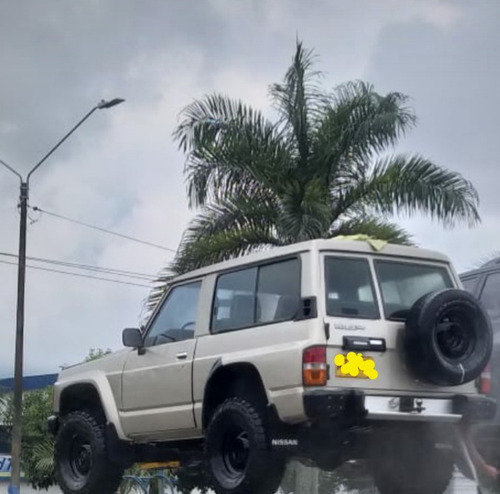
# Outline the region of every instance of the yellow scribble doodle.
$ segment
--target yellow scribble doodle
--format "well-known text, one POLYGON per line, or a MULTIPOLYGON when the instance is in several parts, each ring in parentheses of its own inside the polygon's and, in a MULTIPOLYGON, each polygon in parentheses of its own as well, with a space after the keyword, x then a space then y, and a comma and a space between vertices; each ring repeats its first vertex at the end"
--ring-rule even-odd
POLYGON ((378 373, 375 367, 375 361, 369 358, 365 359, 360 353, 349 352, 346 357, 342 354, 336 354, 334 361, 335 365, 340 369, 341 375, 345 376, 358 377, 361 371, 363 376, 372 380, 377 379, 378 373))

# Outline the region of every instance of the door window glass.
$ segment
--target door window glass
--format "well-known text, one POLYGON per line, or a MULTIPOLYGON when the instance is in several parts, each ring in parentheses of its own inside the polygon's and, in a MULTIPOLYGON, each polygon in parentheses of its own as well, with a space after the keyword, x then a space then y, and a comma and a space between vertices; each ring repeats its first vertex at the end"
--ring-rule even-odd
POLYGON ((300 300, 300 263, 298 259, 290 260, 263 266, 259 268, 259 272, 257 290, 257 303, 258 309, 256 323, 266 323, 290 320, 296 316, 299 308, 300 300))
POLYGON ((300 300, 300 263, 298 259, 291 259, 261 266, 242 270, 222 275, 218 278, 212 316, 212 329, 214 333, 293 319, 298 311, 300 300))
POLYGON ((212 318, 212 328, 213 332, 217 332, 246 327, 253 325, 255 317, 255 291, 257 275, 257 268, 250 268, 222 275, 218 278, 212 318))
POLYGON ((195 325, 199 295, 201 287, 201 281, 174 287, 170 292, 156 316, 145 339, 145 346, 151 346, 194 338, 195 325))

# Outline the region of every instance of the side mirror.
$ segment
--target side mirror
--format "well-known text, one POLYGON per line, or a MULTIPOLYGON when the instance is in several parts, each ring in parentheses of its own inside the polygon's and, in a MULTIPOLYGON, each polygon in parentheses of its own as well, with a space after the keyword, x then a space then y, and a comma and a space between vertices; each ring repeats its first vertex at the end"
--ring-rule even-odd
POLYGON ((124 346, 127 347, 136 348, 140 349, 143 345, 143 341, 142 334, 140 330, 136 328, 128 328, 123 330, 122 335, 122 341, 124 346))

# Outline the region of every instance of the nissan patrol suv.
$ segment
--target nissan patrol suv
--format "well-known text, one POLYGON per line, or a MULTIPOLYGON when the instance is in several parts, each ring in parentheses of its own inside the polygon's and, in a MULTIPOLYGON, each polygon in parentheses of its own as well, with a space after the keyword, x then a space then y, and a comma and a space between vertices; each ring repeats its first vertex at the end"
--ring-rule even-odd
POLYGON ((457 275, 446 256, 415 248, 341 239, 310 241, 257 253, 184 274, 173 281, 144 329, 124 329, 123 338, 124 349, 98 360, 62 370, 54 387, 54 412, 48 423, 55 436, 55 465, 58 481, 65 494, 110 494, 116 491, 125 468, 135 462, 177 460, 207 471, 211 488, 222 494, 272 494, 278 489, 287 460, 293 458, 331 471, 347 460, 369 459, 375 481, 382 494, 441 494, 448 484, 454 466, 453 433, 459 421, 486 421, 496 413, 496 403, 480 394, 475 383, 490 358, 492 343, 491 324, 479 301, 462 289, 457 275))

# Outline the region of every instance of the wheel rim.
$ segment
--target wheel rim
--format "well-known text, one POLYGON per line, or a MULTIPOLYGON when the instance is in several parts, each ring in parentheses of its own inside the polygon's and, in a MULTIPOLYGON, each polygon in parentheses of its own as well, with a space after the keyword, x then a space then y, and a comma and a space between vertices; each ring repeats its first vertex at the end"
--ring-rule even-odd
POLYGON ((88 477, 92 468, 93 458, 92 449, 88 440, 78 434, 74 434, 72 440, 69 453, 69 464, 73 478, 79 482, 84 482, 88 477))
POLYGON ((473 348, 473 339, 471 333, 473 325, 468 315, 461 311, 451 311, 442 317, 436 327, 436 338, 438 347, 444 357, 450 361, 462 360, 468 356, 473 348))
POLYGON ((220 455, 227 475, 234 480, 235 480, 243 476, 248 463, 250 448, 248 434, 243 428, 235 425, 231 425, 224 434, 221 443, 221 448, 220 455))

